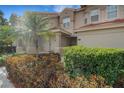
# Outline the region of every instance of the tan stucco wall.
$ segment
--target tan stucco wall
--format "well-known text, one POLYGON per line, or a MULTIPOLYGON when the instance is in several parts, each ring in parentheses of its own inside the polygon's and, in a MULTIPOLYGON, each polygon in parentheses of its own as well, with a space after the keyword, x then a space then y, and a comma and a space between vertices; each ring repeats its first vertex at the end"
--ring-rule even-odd
POLYGON ((86 25, 91 24, 90 16, 90 12, 95 9, 99 9, 99 15, 100 13, 99 22, 103 22, 105 20, 104 16, 105 18, 105 6, 88 6, 88 8, 87 6, 85 10, 80 10, 82 11, 75 12, 75 29, 79 29, 78 28, 86 25), (84 24, 84 19, 87 18, 87 24, 84 24))
MULTIPOLYGON (((51 51, 55 52, 59 52, 59 48, 61 47, 61 39, 62 41, 61 37, 61 33, 55 33, 53 37, 52 37, 50 41, 51 43, 51 51)), ((39 52, 48 52, 49 50, 49 41, 44 38, 40 39, 39 40, 39 52)))
MULTIPOLYGON (((83 26, 90 24, 95 24, 93 23, 91 23, 90 16, 90 12, 95 9, 99 9, 99 13, 100 17, 99 15, 99 20, 100 21, 94 23, 99 23, 104 22, 115 20, 115 19, 108 19, 107 16, 107 11, 106 7, 108 6, 102 5, 97 5, 99 6, 93 5, 95 6, 89 6, 84 10, 80 10, 82 11, 75 12, 75 27, 74 25, 75 29, 77 29, 83 26), (86 24, 84 24, 84 20, 85 16, 88 20, 88 23, 86 24)), ((124 6, 118 6, 117 17, 116 19, 118 19, 124 18, 124 6)))
MULTIPOLYGON (((68 37, 69 36, 63 33, 59 32, 54 34, 56 35, 55 36, 51 38, 51 50, 54 52, 60 52, 60 49, 63 47, 69 46, 70 38, 68 37)), ((42 52, 48 52, 49 48, 49 44, 48 41, 43 40, 41 44, 42 46, 43 44, 42 48, 43 47, 41 51, 42 52)))
POLYGON ((53 17, 49 19, 49 28, 57 28, 59 25, 59 18, 57 17, 53 17))
POLYGON ((59 21, 60 23, 60 27, 67 30, 69 32, 73 33, 74 21, 74 13, 73 9, 66 9, 60 13, 60 17, 59 21), (70 17, 70 22, 71 20, 70 25, 68 28, 64 28, 63 23, 63 18, 66 16, 70 17))
POLYGON ((118 11, 118 18, 121 18, 119 19, 124 18, 124 5, 120 5, 118 9, 119 13, 118 11))
POLYGON ((118 28, 116 29, 112 29, 100 30, 90 31, 77 33, 78 37, 78 45, 84 45, 90 47, 103 47, 118 48, 124 48, 124 28, 118 28))

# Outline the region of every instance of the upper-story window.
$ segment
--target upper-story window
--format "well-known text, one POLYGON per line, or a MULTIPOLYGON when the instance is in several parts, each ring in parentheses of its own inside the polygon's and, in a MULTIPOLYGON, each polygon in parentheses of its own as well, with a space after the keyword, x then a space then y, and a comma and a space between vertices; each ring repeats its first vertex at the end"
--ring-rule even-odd
POLYGON ((84 24, 87 24, 87 18, 84 19, 84 24))
POLYGON ((87 24, 88 22, 88 15, 89 14, 85 13, 84 18, 84 24, 87 24))
POLYGON ((97 9, 93 10, 90 12, 91 19, 91 22, 95 22, 99 21, 99 10, 97 9))
POLYGON ((117 17, 117 6, 115 5, 108 5, 107 8, 107 17, 108 19, 112 19, 117 17))
POLYGON ((70 26, 70 18, 68 17, 64 17, 63 20, 63 25, 66 29, 67 28, 70 26))

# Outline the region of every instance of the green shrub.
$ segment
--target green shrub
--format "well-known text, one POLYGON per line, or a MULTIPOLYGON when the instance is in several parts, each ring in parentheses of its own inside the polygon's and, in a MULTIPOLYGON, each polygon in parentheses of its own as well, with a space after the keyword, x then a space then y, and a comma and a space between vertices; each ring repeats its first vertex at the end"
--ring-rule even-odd
POLYGON ((117 80, 116 80, 114 85, 113 86, 113 87, 118 88, 123 88, 124 86, 124 70, 120 70, 119 74, 118 72, 117 80))
POLYGON ((0 66, 2 66, 5 62, 6 56, 5 55, 1 55, 0 58, 0 66))
POLYGON ((59 62, 58 58, 59 58, 56 54, 52 54, 48 55, 49 54, 42 54, 44 55, 39 55, 39 57, 37 57, 33 55, 20 55, 12 56, 8 57, 6 62, 6 66, 9 76, 9 77, 13 82, 16 87, 35 88, 47 88, 45 87, 54 88, 81 88, 98 87, 109 87, 111 86, 107 86, 106 82, 105 82, 104 78, 95 75, 91 75, 89 79, 88 79, 82 75, 74 78, 70 78, 68 74, 65 71, 62 63, 59 62), (51 57, 50 58, 47 57, 51 55, 51 57), (49 63, 48 58, 50 61, 49 63))
POLYGON ((62 70, 63 72, 63 67, 59 61, 60 61, 58 56, 60 55, 56 54, 48 54, 42 55, 42 54, 37 57, 34 55, 14 55, 7 58, 6 62, 6 66, 9 76, 14 83, 17 83, 14 85, 17 85, 21 87, 34 87, 32 88, 37 87, 37 88, 40 87, 49 87, 49 80, 53 77, 55 76, 56 71, 60 71, 62 70), (50 59, 49 57, 50 55, 50 59))
POLYGON ((55 77, 56 75, 56 77, 52 79, 50 79, 49 83, 51 88, 63 88, 61 87, 66 88, 109 88, 112 86, 108 86, 105 81, 103 77, 99 76, 93 75, 90 76, 88 80, 85 76, 81 75, 83 76, 78 76, 74 78, 69 77, 69 75, 64 73, 59 73, 61 72, 57 73, 56 73, 55 77))
POLYGON ((86 76, 88 76, 92 74, 94 74, 102 76, 106 79, 109 84, 114 84, 114 83, 117 78, 117 76, 120 70, 122 70, 124 67, 124 49, 107 48, 89 48, 81 46, 74 46, 72 47, 66 47, 64 50, 64 61, 65 67, 68 72, 71 76, 76 76, 82 74, 86 76))

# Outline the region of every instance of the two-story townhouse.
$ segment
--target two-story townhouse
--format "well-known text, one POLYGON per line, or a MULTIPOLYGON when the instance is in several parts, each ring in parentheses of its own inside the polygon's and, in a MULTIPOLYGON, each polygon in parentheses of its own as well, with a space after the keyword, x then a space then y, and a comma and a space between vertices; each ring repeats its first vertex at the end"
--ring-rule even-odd
POLYGON ((75 25, 75 33, 77 33, 77 38, 78 45, 85 45, 91 47, 105 47, 120 48, 124 48, 124 6, 108 5, 101 5, 99 6, 87 6, 82 8, 82 10, 77 10, 75 20, 76 20, 75 25))
MULTIPOLYGON (((77 43, 77 38, 74 33, 73 28, 74 30, 74 13, 75 9, 67 8, 62 11, 64 12, 58 13, 54 13, 38 12, 33 12, 33 13, 42 15, 43 17, 43 15, 48 17, 49 18, 49 22, 50 26, 49 24, 50 31, 54 32, 55 34, 55 36, 51 38, 50 43, 51 41, 51 50, 55 52, 60 52, 61 48, 65 47, 66 46, 76 45, 77 43)), ((28 53, 36 53, 36 46, 34 42, 32 41, 24 41, 26 40, 19 39, 18 41, 17 39, 16 49, 17 53, 27 52, 28 53)), ((48 41, 43 38, 40 37, 38 40, 38 47, 39 45, 38 49, 39 53, 42 52, 48 52, 49 50, 49 45, 48 41)))
MULTIPOLYGON (((60 52, 63 47, 75 45, 84 45, 90 47, 105 47, 124 48, 124 6, 108 5, 98 5, 100 6, 94 5, 82 5, 81 8, 78 9, 66 8, 60 13, 40 13, 38 14, 44 15, 48 15, 50 19, 51 28, 50 32, 51 31, 55 33, 55 38, 54 36, 51 40, 51 47, 52 51, 56 52, 60 52)), ((48 42, 43 39, 39 38, 38 46, 39 44, 40 48, 39 46, 39 52, 47 52, 48 50, 48 42)), ((27 47, 27 52, 31 53, 35 53, 36 49, 35 46, 31 46, 30 44, 25 46, 27 47)), ((18 47, 21 47, 17 45, 17 51, 19 52, 23 50, 21 48, 19 51, 18 47)), ((31 42, 29 43, 34 43, 32 42, 31 42)))

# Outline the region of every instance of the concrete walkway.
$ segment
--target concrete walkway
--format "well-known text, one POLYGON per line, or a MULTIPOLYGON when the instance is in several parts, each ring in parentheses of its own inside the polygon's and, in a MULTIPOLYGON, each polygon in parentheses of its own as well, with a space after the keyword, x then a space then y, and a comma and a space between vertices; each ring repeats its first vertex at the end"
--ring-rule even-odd
POLYGON ((0 88, 14 88, 14 85, 10 82, 11 81, 7 79, 7 77, 8 75, 5 67, 0 67, 0 88))

